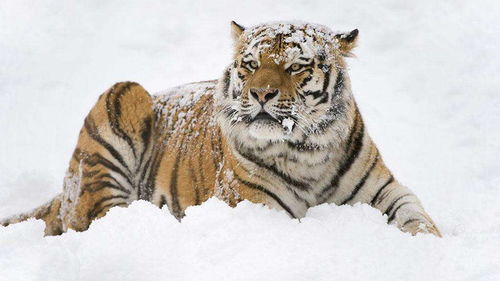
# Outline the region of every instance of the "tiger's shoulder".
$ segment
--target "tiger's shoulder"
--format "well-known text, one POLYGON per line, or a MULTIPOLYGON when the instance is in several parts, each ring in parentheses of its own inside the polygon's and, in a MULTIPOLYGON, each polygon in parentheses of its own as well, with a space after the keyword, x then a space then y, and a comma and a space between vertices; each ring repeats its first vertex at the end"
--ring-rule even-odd
POLYGON ((181 133, 192 134, 197 132, 193 127, 194 123, 198 123, 204 119, 208 121, 213 125, 215 124, 214 97, 217 85, 217 80, 204 81, 188 83, 164 90, 152 94, 153 108, 156 116, 157 126, 157 130, 168 131, 177 130, 177 133, 181 133))
POLYGON ((154 106, 156 111, 161 111, 168 107, 172 107, 178 109, 185 109, 191 107, 205 97, 206 98, 212 98, 217 85, 218 80, 208 80, 206 81, 192 82, 156 92, 152 94, 154 106))

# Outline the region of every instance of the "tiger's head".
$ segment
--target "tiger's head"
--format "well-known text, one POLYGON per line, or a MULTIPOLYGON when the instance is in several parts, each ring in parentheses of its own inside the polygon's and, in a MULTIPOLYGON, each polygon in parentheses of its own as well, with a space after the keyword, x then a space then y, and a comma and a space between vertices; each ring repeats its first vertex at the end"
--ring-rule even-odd
POLYGON ((347 33, 335 33, 325 26, 301 23, 273 23, 247 28, 232 22, 234 45, 233 63, 228 67, 219 82, 217 97, 221 126, 227 135, 262 144, 272 142, 304 142, 310 135, 323 135, 333 123, 343 118, 353 103, 350 92, 349 82, 343 57, 351 55, 351 50, 355 46, 358 33, 357 29, 347 33))

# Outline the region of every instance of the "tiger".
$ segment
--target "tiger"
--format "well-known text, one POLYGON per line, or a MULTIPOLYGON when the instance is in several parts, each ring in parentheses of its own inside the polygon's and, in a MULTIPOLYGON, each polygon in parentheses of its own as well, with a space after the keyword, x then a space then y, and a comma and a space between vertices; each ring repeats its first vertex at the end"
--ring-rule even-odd
POLYGON ((63 183, 63 191, 49 202, 29 212, 3 220, 1 224, 5 226, 31 218, 42 219, 46 224, 45 235, 60 235, 68 230, 85 231, 93 221, 104 216, 114 206, 126 207, 135 200, 146 200, 161 208, 165 206, 174 217, 181 221, 187 207, 201 204, 213 196, 233 207, 245 200, 279 210, 296 219, 304 218, 309 208, 326 203, 338 205, 364 203, 376 208, 387 218, 387 222, 412 235, 428 233, 441 237, 441 233, 414 193, 397 181, 382 159, 380 153, 369 134, 353 96, 345 58, 353 56, 352 51, 357 44, 359 31, 335 32, 323 25, 299 22, 270 22, 246 28, 233 21, 231 26, 234 49, 232 59, 220 79, 186 84, 151 96, 138 82, 118 82, 101 95, 85 119, 63 183))

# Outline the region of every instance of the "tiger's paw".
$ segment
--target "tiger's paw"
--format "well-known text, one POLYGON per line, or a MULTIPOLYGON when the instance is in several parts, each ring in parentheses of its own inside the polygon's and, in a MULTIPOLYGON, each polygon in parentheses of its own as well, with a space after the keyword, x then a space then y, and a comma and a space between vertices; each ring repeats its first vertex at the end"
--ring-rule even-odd
POLYGON ((426 221, 419 219, 411 219, 403 224, 400 228, 402 231, 410 233, 415 236, 418 233, 429 233, 434 235, 438 237, 442 237, 441 233, 437 227, 434 223, 430 221, 426 221))

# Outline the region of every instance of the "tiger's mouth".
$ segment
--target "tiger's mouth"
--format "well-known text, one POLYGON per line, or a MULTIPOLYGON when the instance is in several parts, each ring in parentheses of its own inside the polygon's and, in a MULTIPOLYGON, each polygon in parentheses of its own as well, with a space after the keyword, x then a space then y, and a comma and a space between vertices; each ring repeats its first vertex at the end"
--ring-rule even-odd
POLYGON ((272 116, 267 112, 263 110, 262 110, 253 118, 252 122, 254 122, 260 120, 274 122, 278 122, 278 120, 272 116))

